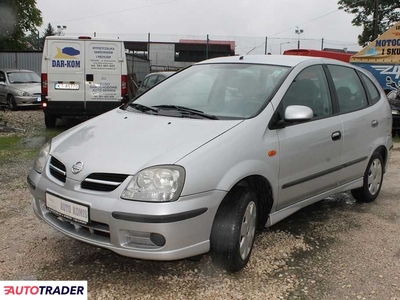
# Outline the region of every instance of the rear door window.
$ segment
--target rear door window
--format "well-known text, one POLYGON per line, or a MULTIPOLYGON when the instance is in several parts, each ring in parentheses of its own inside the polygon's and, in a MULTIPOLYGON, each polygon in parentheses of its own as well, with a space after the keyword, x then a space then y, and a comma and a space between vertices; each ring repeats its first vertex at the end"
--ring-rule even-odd
POLYGON ((328 65, 328 68, 331 74, 334 84, 339 106, 340 113, 354 111, 368 106, 367 96, 363 86, 360 79, 357 74, 355 70, 351 68, 342 66, 328 65))

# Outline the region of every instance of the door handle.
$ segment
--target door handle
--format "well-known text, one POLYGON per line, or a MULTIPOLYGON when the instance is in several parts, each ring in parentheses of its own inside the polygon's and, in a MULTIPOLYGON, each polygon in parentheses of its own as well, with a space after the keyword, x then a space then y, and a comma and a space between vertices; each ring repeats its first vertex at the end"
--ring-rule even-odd
POLYGON ((377 127, 379 123, 378 120, 374 120, 371 122, 371 126, 373 127, 377 127))
POLYGON ((341 132, 339 131, 335 131, 337 132, 333 132, 331 136, 332 140, 335 141, 340 140, 341 138, 341 132))

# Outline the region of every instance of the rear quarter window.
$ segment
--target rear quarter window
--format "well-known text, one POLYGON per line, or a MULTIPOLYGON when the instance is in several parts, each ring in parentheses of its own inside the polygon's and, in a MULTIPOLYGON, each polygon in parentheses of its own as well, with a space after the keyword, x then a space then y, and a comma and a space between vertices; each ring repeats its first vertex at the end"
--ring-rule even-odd
POLYGON ((369 95, 371 98, 371 104, 374 104, 378 102, 380 98, 380 94, 377 88, 373 82, 364 74, 360 72, 361 73, 359 73, 365 85, 366 89, 369 94, 369 95))

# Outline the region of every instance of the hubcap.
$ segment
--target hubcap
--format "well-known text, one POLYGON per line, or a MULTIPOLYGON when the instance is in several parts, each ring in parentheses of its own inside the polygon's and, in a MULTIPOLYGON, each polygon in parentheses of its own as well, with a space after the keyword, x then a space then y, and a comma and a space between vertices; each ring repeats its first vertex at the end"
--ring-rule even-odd
POLYGON ((247 206, 243 219, 241 227, 241 232, 239 241, 240 245, 240 255, 243 261, 247 258, 251 250, 254 238, 256 226, 256 222, 257 214, 255 202, 251 201, 247 206))
POLYGON ((375 159, 372 163, 369 170, 368 175, 368 187, 369 193, 373 196, 378 192, 381 184, 382 171, 382 167, 381 163, 379 159, 375 159))
POLYGON ((9 98, 11 97, 7 98, 7 104, 10 109, 13 108, 13 104, 11 98, 9 98))

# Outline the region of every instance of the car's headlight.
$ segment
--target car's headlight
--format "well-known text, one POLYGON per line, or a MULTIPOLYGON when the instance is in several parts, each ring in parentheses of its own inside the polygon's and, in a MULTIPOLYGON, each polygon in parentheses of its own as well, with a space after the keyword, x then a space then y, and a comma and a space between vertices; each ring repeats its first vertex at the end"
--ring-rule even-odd
POLYGON ((123 192, 121 198, 128 200, 148 201, 159 202, 174 201, 178 199, 183 188, 185 177, 185 171, 183 167, 171 165, 152 167, 143 170, 136 174, 129 183, 123 192))
POLYGON ((392 115, 399 115, 400 113, 400 111, 398 110, 392 110, 392 115))
POLYGON ((29 97, 33 97, 34 96, 30 93, 25 91, 19 90, 17 90, 17 93, 21 96, 29 97))
POLYGON ((50 151, 51 143, 49 142, 47 142, 41 149, 34 162, 33 169, 37 172, 41 174, 44 168, 50 151))

